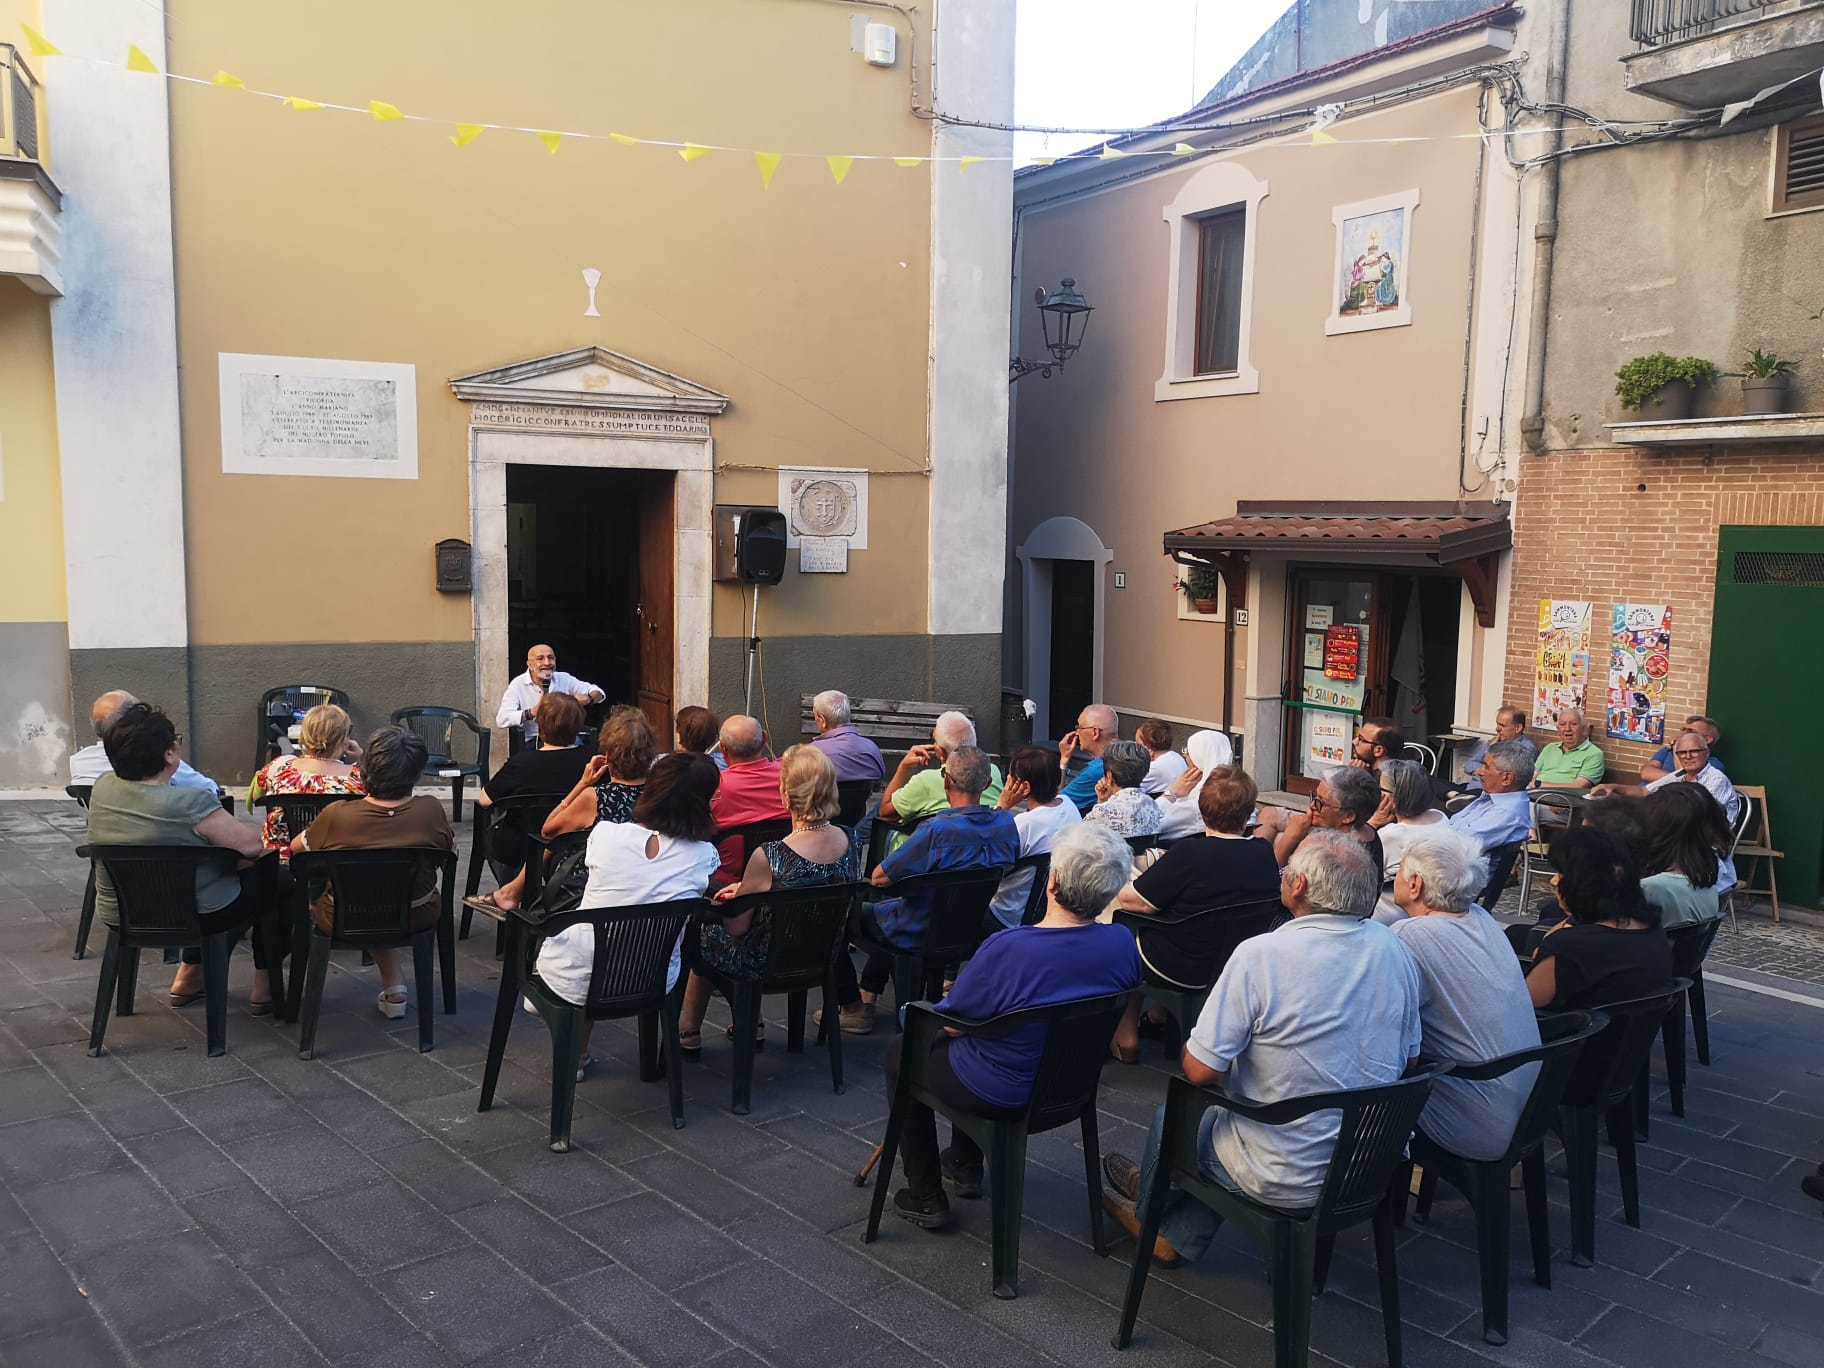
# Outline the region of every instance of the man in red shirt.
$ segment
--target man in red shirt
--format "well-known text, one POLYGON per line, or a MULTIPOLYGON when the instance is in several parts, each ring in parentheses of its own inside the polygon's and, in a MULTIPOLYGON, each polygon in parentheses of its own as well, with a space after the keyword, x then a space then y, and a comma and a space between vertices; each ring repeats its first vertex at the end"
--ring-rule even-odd
MULTIPOLYGON (((760 722, 751 716, 733 715, 723 722, 719 734, 719 748, 728 763, 710 807, 720 831, 761 821, 787 818, 780 794, 780 762, 766 755, 766 735, 760 722)), ((739 879, 743 862, 743 842, 739 836, 731 836, 717 844, 723 858, 717 876, 723 882, 739 879)))

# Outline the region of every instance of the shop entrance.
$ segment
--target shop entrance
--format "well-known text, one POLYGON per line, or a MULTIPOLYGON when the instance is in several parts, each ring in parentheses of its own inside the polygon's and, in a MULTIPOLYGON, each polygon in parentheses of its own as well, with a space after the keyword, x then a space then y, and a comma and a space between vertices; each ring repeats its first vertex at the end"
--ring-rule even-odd
POLYGON ((1462 580, 1446 571, 1415 569, 1372 570, 1359 567, 1309 567, 1294 570, 1288 627, 1284 774, 1288 791, 1308 794, 1331 768, 1349 761, 1354 733, 1364 717, 1392 716, 1410 740, 1431 744, 1431 737, 1451 729, 1454 719, 1462 580))

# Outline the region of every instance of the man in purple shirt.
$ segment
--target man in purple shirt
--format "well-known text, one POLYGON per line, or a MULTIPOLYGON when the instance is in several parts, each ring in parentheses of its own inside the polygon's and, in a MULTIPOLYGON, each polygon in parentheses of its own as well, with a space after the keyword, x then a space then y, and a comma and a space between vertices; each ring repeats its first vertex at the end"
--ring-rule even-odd
POLYGON ((813 718, 818 733, 810 743, 821 749, 834 765, 838 782, 881 779, 886 775, 882 753, 874 742, 862 736, 850 725, 851 707, 849 697, 840 691, 828 690, 816 695, 812 704, 813 718))

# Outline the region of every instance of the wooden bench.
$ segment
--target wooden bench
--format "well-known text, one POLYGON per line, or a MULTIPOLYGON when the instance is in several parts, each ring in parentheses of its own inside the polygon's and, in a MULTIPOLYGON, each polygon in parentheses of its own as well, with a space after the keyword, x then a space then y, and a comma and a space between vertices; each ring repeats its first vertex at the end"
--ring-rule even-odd
MULTIPOLYGON (((885 752, 903 753, 912 746, 930 742, 932 729, 939 715, 951 710, 974 718, 971 709, 957 705, 933 702, 877 699, 850 699, 851 724, 859 734, 871 740, 885 752)), ((817 732, 812 706, 813 694, 805 693, 801 695, 801 735, 814 736, 817 732)))

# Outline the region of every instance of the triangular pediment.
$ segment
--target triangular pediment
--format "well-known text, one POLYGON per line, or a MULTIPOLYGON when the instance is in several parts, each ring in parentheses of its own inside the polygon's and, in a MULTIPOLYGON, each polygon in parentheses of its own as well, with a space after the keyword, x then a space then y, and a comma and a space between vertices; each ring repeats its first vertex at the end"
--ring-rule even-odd
POLYGON ((699 384, 596 345, 451 379, 453 392, 463 400, 720 414, 728 404, 728 397, 699 384))

